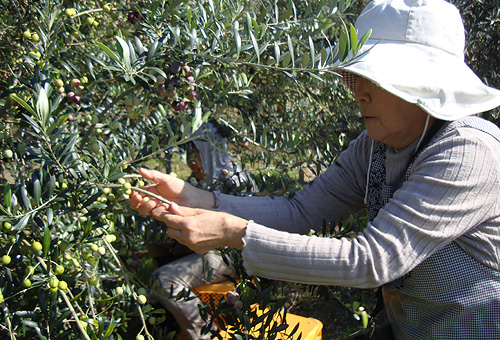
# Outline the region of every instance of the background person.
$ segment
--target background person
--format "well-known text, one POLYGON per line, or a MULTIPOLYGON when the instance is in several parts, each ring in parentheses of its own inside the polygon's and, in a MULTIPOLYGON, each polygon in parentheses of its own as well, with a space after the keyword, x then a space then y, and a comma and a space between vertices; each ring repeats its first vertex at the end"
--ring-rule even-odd
POLYGON ((196 178, 199 187, 212 190, 218 190, 227 193, 237 192, 240 193, 249 193, 255 191, 256 184, 248 173, 242 170, 241 167, 229 153, 228 148, 227 138, 229 134, 223 126, 214 122, 209 122, 196 131, 193 135, 200 137, 187 144, 186 149, 186 161, 188 166, 192 171, 192 177, 196 178))
POLYGON ((348 148, 327 171, 292 197, 236 197, 199 190, 180 180, 158 172, 141 170, 143 177, 156 183, 148 188, 175 203, 169 205, 151 201, 142 204, 142 194, 131 194, 130 205, 144 215, 151 215, 169 225, 168 234, 201 254, 222 245, 241 249, 247 273, 269 278, 310 284, 335 285, 369 288, 381 286, 387 313, 396 339, 500 339, 500 154, 500 130, 494 125, 473 115, 500 105, 500 92, 483 84, 464 62, 464 31, 458 9, 443 0, 377 0, 370 3, 360 15, 355 26, 360 33, 373 28, 371 37, 362 49, 355 63, 337 69, 354 94, 367 128, 348 148), (367 208, 369 221, 364 231, 353 240, 304 236, 312 226, 319 229, 323 221, 339 220, 367 208))
MULTIPOLYGON (((210 339, 210 335, 201 335, 200 331, 205 324, 199 313, 200 299, 191 290, 202 285, 224 281, 224 275, 233 275, 231 256, 227 256, 228 266, 219 251, 211 250, 202 255, 194 253, 185 255, 181 245, 172 244, 167 248, 163 245, 148 244, 150 256, 158 258, 176 256, 172 252, 180 251, 184 256, 162 265, 154 272, 153 277, 159 281, 162 291, 156 292, 155 296, 175 318, 181 328, 188 339, 195 340, 210 339), (190 292, 188 298, 174 299, 181 291, 190 292)), ((199 137, 188 144, 186 148, 186 161, 192 172, 191 176, 196 179, 195 185, 206 189, 219 190, 227 193, 236 191, 242 185, 241 192, 250 193, 254 187, 254 183, 249 175, 241 170, 241 168, 227 150, 228 144, 221 127, 213 123, 208 123, 196 131, 193 135, 199 137)))

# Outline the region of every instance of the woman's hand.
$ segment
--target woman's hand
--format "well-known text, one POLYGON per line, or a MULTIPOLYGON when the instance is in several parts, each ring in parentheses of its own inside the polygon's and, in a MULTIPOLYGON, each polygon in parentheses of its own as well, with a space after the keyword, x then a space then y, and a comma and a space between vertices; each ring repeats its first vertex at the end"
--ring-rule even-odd
MULTIPOLYGON (((154 170, 140 169, 140 173, 144 178, 157 184, 146 186, 142 188, 162 197, 170 201, 175 202, 183 206, 208 209, 213 209, 215 205, 215 198, 213 193, 195 187, 180 179, 154 170)), ((153 198, 142 199, 148 195, 134 191, 130 195, 129 205, 132 209, 136 210, 142 215, 147 216, 151 216, 151 211, 161 202, 153 198)))
POLYGON ((197 253, 203 254, 210 250, 220 247, 227 246, 241 250, 243 247, 243 239, 246 229, 247 221, 238 217, 225 213, 201 209, 196 209, 185 207, 181 207, 174 203, 167 205, 163 203, 151 210, 151 215, 158 220, 164 222, 168 227, 168 235, 183 244, 187 246, 197 253))
POLYGON ((168 235, 200 254, 219 247, 227 246, 239 249, 244 248, 242 239, 245 233, 247 221, 238 217, 224 213, 207 209, 214 209, 215 201, 213 193, 196 188, 182 180, 153 170, 139 169, 144 179, 157 183, 143 188, 172 202, 171 204, 163 203, 142 193, 133 191, 130 197, 129 203, 132 209, 137 210, 141 215, 152 216, 168 225, 168 235))

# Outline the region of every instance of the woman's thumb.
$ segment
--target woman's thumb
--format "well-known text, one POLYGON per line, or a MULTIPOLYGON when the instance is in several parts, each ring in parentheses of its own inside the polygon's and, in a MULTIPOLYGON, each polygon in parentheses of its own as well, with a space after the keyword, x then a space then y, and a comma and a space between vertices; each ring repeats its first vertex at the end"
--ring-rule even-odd
POLYGON ((163 174, 155 170, 151 170, 143 168, 142 167, 139 171, 142 177, 147 180, 151 181, 155 183, 159 183, 161 175, 163 175, 163 174))
POLYGON ((168 210, 168 212, 172 213, 172 214, 180 216, 184 216, 184 213, 182 212, 182 208, 177 204, 174 202, 172 202, 169 207, 168 210))

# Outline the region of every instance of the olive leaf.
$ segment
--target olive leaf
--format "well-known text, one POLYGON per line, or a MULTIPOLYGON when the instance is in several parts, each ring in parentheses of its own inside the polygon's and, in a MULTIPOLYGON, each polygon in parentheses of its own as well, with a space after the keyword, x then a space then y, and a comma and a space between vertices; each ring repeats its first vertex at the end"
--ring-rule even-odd
POLYGON ((295 67, 294 49, 291 37, 288 33, 287 36, 287 40, 289 51, 289 55, 291 59, 292 67, 292 68, 295 67))
POLYGON ((50 109, 48 97, 46 91, 44 87, 40 87, 38 94, 37 102, 36 107, 38 117, 43 126, 46 127, 48 120, 50 116, 50 109))
POLYGON ((239 32, 239 23, 236 19, 233 24, 233 32, 235 43, 236 53, 236 58, 235 56, 236 61, 238 59, 241 52, 241 38, 239 32))

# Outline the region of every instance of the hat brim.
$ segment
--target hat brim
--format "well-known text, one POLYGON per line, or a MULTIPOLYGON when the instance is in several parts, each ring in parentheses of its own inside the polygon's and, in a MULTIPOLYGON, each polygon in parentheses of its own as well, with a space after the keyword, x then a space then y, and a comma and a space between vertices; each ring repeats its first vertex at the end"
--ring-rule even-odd
MULTIPOLYGON (((394 41, 369 39, 359 52, 353 62, 343 66, 335 66, 335 71, 346 77, 346 72, 361 76, 370 80, 385 90, 411 103, 416 104, 435 118, 450 121, 459 119, 495 108, 500 105, 500 91, 496 89, 486 86, 460 58, 443 50, 422 44, 394 41)), ((346 83, 354 93, 353 85, 346 78, 346 83)))

